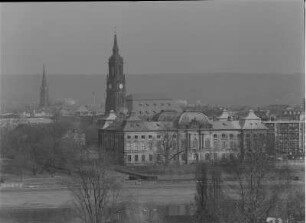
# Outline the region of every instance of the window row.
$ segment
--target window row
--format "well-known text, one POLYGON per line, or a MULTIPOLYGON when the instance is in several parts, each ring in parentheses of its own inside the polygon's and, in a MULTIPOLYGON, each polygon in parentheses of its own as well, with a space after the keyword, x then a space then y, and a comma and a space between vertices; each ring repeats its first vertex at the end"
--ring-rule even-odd
MULTIPOLYGON (((151 135, 134 135, 133 138, 136 139, 148 139, 146 138, 150 139, 153 139, 153 136, 151 135)), ((132 136, 131 135, 127 135, 127 139, 132 139, 132 136)), ((161 135, 156 135, 157 140, 158 139, 161 139, 161 135)), ((169 137, 176 138, 176 135, 174 134, 169 137)))
MULTIPOLYGON (((224 139, 231 138, 229 139, 234 139, 234 134, 223 134, 225 133, 221 134, 221 138, 224 139)), ((214 134, 213 137, 214 139, 218 139, 218 134, 214 134)), ((237 134, 237 137, 240 137, 240 134, 237 134)))
MULTIPOLYGON (((206 153, 204 157, 205 160, 208 161, 213 159, 215 160, 219 159, 224 160, 230 158, 234 158, 232 157, 237 156, 233 153, 206 153)), ((200 157, 200 155, 196 153, 191 157, 196 161, 199 161, 200 157)), ((181 157, 182 160, 186 159, 185 155, 184 153, 181 157)))
POLYGON ((128 143, 130 142, 126 143, 126 150, 145 150, 146 148, 146 147, 145 143, 128 143))
POLYGON ((149 155, 147 158, 145 154, 141 155, 137 155, 139 154, 135 155, 128 155, 127 158, 128 163, 137 162, 135 163, 140 162, 145 162, 147 161, 152 162, 153 160, 153 156, 154 155, 150 154, 149 155))

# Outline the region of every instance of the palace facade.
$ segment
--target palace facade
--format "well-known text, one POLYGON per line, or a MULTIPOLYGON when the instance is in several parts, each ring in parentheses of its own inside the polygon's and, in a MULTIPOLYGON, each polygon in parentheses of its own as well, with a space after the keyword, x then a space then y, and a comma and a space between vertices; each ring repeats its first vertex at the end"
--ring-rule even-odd
MULTIPOLYGON (((185 111, 172 116, 172 121, 171 116, 165 121, 155 120, 157 121, 144 121, 135 116, 130 116, 128 119, 115 122, 106 128, 99 129, 99 143, 104 148, 116 152, 120 158, 122 164, 127 165, 145 165, 157 163, 165 157, 165 153, 168 153, 169 163, 188 164, 203 161, 228 159, 231 156, 235 156, 244 151, 255 149, 257 145, 253 143, 256 138, 262 142, 266 141, 267 128, 255 114, 251 109, 249 114, 240 121, 233 120, 221 119, 214 121, 209 120, 207 116, 201 112, 195 111, 185 111)), ((168 111, 161 112, 160 117, 167 116, 168 111)), ((223 112, 222 117, 226 115, 227 111, 223 112)), ((262 144, 261 147, 267 146, 262 144)))

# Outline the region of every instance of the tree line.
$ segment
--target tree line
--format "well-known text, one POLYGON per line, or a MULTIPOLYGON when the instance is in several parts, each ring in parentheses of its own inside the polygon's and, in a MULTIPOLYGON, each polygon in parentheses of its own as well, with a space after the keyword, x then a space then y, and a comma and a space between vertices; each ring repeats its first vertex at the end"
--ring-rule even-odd
POLYGON ((47 173, 52 176, 58 172, 69 174, 77 166, 88 149, 89 148, 97 146, 97 135, 95 127, 89 123, 76 123, 70 120, 62 120, 56 119, 51 124, 33 125, 26 125, 28 124, 19 125, 13 129, 2 129, 1 134, 1 157, 7 161, 6 165, 2 167, 2 171, 14 174, 19 174, 22 178, 25 173, 35 175, 43 173, 47 173), (85 135, 85 144, 81 144, 72 137, 66 137, 68 132, 74 130, 75 128, 85 135))
POLYGON ((305 192, 303 187, 292 189, 291 180, 291 172, 289 166, 277 167, 274 161, 271 161, 267 155, 260 150, 254 150, 237 157, 233 157, 225 163, 212 162, 208 163, 200 163, 197 168, 195 177, 196 181, 196 188, 195 201, 196 211, 194 217, 194 222, 221 223, 231 222, 252 223, 265 223, 268 217, 280 217, 287 222, 295 222, 304 221, 305 217, 305 192), (231 184, 227 184, 223 178, 224 173, 229 174, 232 178, 231 184))

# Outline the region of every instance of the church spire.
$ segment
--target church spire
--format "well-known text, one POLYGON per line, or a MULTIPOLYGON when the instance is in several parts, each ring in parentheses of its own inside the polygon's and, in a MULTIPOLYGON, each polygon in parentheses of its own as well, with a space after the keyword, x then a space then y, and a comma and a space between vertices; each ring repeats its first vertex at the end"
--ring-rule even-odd
POLYGON ((116 32, 115 32, 114 36, 113 53, 108 62, 109 70, 107 77, 106 99, 105 112, 105 113, 109 113, 112 109, 115 113, 119 114, 120 113, 124 113, 126 109, 126 96, 125 77, 123 71, 123 59, 119 54, 118 50, 119 51, 116 32))
POLYGON ((45 86, 47 86, 46 76, 45 71, 45 66, 43 63, 43 72, 42 83, 42 87, 45 86))
POLYGON ((48 88, 47 83, 45 68, 45 66, 43 63, 43 73, 41 86, 40 91, 40 97, 39 106, 42 107, 48 106, 49 104, 48 88))
POLYGON ((117 36, 115 32, 114 37, 114 41, 113 50, 113 54, 117 54, 119 51, 117 40, 117 36))

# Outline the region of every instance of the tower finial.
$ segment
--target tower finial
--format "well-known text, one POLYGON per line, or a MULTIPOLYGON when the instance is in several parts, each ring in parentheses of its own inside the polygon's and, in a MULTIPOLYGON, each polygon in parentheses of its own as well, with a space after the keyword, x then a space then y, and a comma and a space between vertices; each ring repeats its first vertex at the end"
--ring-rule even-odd
POLYGON ((113 51, 114 55, 116 52, 117 54, 119 50, 117 40, 117 36, 115 31, 114 36, 114 40, 113 51))

